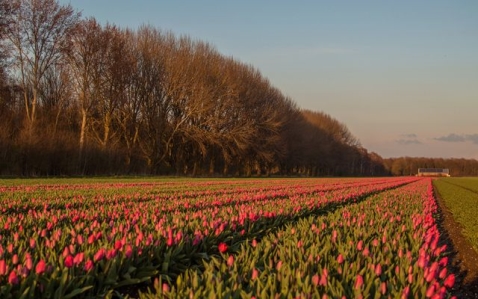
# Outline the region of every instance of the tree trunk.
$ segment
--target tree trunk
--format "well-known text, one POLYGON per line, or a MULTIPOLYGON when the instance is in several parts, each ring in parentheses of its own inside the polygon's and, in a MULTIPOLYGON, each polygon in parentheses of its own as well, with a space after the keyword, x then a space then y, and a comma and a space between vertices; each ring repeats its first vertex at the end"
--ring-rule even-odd
POLYGON ((215 163, 215 159, 214 154, 212 154, 210 159, 209 170, 209 176, 213 176, 214 174, 215 163))
POLYGON ((85 109, 81 109, 82 117, 81 127, 80 131, 79 148, 79 158, 80 164, 82 164, 84 149, 85 142, 85 138, 87 119, 87 112, 85 109))

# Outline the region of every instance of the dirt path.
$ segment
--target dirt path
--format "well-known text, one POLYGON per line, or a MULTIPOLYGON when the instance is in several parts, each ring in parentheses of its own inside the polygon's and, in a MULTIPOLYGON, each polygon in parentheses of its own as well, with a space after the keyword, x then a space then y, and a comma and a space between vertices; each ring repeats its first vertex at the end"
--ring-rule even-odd
POLYGON ((451 253, 450 256, 451 264, 453 268, 453 272, 457 274, 456 279, 455 286, 453 290, 453 295, 457 296, 457 298, 474 299, 474 298, 478 299, 478 254, 472 247, 462 234, 462 226, 454 220, 453 216, 438 193, 435 188, 435 194, 438 203, 440 218, 437 220, 442 237, 441 243, 447 244, 448 249, 451 253))

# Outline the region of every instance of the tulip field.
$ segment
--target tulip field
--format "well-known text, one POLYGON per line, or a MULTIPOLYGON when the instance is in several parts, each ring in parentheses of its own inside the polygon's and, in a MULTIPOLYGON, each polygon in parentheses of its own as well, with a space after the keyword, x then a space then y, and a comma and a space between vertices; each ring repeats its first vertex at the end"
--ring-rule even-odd
POLYGON ((455 278, 449 267, 447 247, 440 242, 440 234, 435 219, 437 207, 430 178, 396 178, 290 179, 206 179, 87 180, 0 181, 0 298, 450 298, 455 278))

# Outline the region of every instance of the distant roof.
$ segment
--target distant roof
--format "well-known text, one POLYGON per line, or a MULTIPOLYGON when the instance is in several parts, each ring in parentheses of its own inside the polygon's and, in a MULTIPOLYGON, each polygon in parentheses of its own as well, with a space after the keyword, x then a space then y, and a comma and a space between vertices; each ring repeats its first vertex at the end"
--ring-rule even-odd
POLYGON ((421 173, 425 172, 442 173, 449 173, 449 169, 447 168, 418 168, 418 172, 421 173))

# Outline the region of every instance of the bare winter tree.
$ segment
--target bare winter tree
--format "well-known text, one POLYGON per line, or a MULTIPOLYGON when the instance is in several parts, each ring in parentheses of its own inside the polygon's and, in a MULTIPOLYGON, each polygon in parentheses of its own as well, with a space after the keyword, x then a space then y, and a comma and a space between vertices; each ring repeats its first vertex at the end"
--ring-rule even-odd
POLYGON ((172 60, 171 52, 175 42, 174 37, 170 34, 162 34, 159 30, 149 27, 143 27, 137 32, 136 49, 136 75, 132 82, 133 94, 137 102, 130 102, 134 105, 129 108, 135 112, 130 116, 135 117, 135 124, 133 136, 128 133, 130 141, 137 142, 140 151, 145 160, 149 171, 156 172, 166 154, 163 150, 169 128, 167 121, 167 117, 170 110, 171 98, 167 96, 165 91, 166 69, 165 65, 168 58, 172 60))
POLYGON ((107 51, 106 43, 103 30, 99 24, 93 19, 87 19, 78 24, 72 40, 72 48, 68 56, 69 65, 72 75, 72 83, 75 96, 81 119, 80 123, 79 144, 80 161, 82 161, 83 152, 85 147, 87 126, 90 122, 91 112, 95 104, 95 98, 98 96, 101 83, 102 74, 105 70, 103 61, 107 51))
POLYGON ((99 75, 98 80, 99 93, 96 96, 96 102, 94 106, 94 116, 91 128, 92 134, 103 151, 114 146, 120 141, 119 132, 115 123, 115 115, 119 113, 119 108, 125 100, 127 86, 129 78, 131 75, 131 58, 126 39, 122 30, 115 26, 108 25, 103 29, 102 40, 103 48, 106 50, 101 62, 103 70, 99 75))
POLYGON ((75 26, 79 19, 80 14, 75 12, 70 5, 61 6, 56 0, 11 0, 10 4, 13 10, 7 25, 6 33, 9 43, 13 47, 16 65, 15 73, 19 78, 19 82, 23 90, 26 116, 29 133, 35 128, 35 121, 37 118, 37 108, 39 104, 39 91, 42 79, 50 68, 62 59, 63 55, 69 49, 69 39, 75 26))

